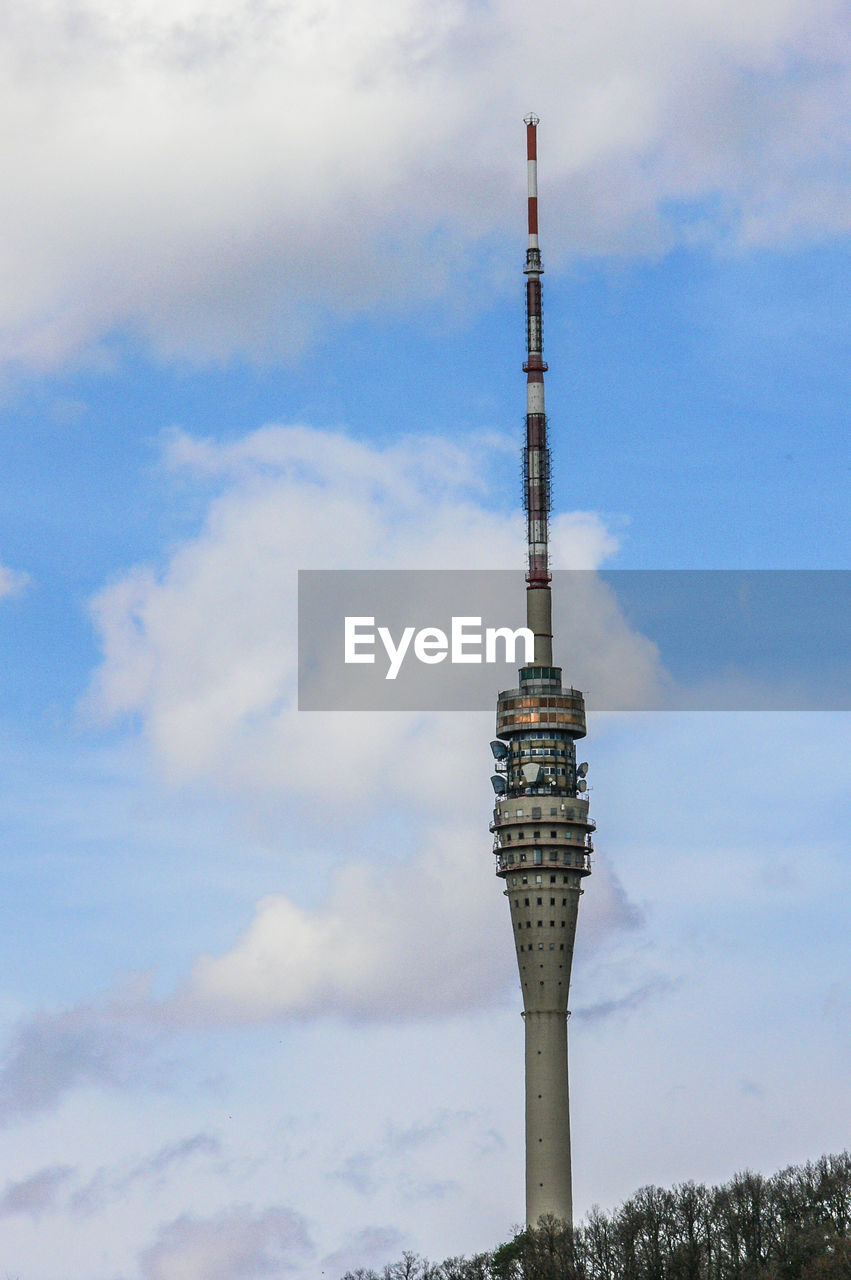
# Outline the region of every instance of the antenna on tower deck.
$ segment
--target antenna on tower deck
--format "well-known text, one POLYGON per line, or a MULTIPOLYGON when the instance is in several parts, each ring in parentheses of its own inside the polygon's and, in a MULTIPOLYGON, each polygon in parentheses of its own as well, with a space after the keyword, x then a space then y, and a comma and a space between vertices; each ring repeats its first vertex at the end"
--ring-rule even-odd
POLYGON ((527 624, 535 637, 535 665, 552 666, 552 615, 548 539, 548 519, 550 507, 550 458, 548 446, 544 391, 544 376, 547 366, 543 359, 542 318, 542 265, 538 235, 537 153, 537 115, 530 113, 526 116, 528 192, 528 241, 524 271, 526 278, 526 359, 523 368, 527 375, 526 440, 524 450, 524 503, 527 519, 527 624))

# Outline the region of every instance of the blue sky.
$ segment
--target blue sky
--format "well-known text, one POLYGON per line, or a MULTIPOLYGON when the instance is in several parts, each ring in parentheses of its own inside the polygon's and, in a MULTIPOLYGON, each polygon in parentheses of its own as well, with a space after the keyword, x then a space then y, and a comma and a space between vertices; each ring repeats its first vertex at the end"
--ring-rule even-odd
MULTIPOLYGON (((300 715, 295 709, 296 570, 300 568, 521 568, 523 113, 538 110, 547 387, 555 477, 554 564, 590 568, 847 568, 848 557, 849 19, 844 5, 820 2, 544 5, 532 31, 523 6, 373 2, 366 15, 336 4, 34 4, 0 35, 9 172, 16 174, 0 204, 4 300, 0 309, 0 827, 3 855, 0 1255, 18 1280, 244 1280, 245 1272, 312 1280, 416 1248, 441 1257, 501 1239, 522 1216, 522 1028, 511 938, 488 851, 490 715, 300 715)), ((841 1147, 848 1136, 848 716, 830 713, 592 715, 587 744, 598 859, 582 905, 571 1024, 575 1201, 611 1206, 644 1182, 725 1178, 744 1165, 767 1170, 841 1147)), ((624 618, 585 620, 621 679, 647 679, 653 656, 624 618)))

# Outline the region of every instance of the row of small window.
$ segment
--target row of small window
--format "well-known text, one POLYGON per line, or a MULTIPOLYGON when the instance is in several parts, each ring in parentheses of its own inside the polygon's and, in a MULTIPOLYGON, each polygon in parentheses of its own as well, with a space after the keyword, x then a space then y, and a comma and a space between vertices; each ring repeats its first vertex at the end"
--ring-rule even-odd
POLYGON ((542 724, 561 724, 573 727, 579 719, 584 726, 584 716, 577 716, 569 711, 554 710, 541 712, 504 710, 505 704, 499 704, 497 711, 497 736, 503 736, 516 731, 518 727, 522 727, 525 736, 529 736, 528 726, 542 724))
POLYGON ((524 734, 522 738, 518 740, 521 743, 529 740, 554 742, 567 744, 571 744, 573 740, 569 734, 556 730, 536 730, 524 734))
MULTIPOLYGON (((537 906, 543 906, 543 898, 539 896, 536 900, 537 906)), ((556 906, 556 899, 552 896, 549 901, 549 906, 556 906)), ((524 906, 530 906, 530 900, 527 896, 524 900, 524 906)), ((567 898, 563 897, 561 901, 561 906, 567 906, 567 898)))
POLYGON ((579 709, 581 705, 581 696, 573 698, 562 696, 554 696, 546 695, 537 697, 524 697, 507 699, 499 702, 498 707, 499 711, 507 711, 525 709, 550 708, 565 708, 570 710, 579 709))
MULTIPOLYGON (((559 834, 557 830, 550 830, 549 835, 549 839, 559 839, 559 834)), ((526 839, 524 831, 518 831, 515 838, 519 841, 526 839)), ((534 839, 541 839, 541 830, 534 830, 532 837, 534 839)), ((505 834, 504 839, 509 843, 512 839, 512 834, 510 831, 505 834)))
MULTIPOLYGON (((520 930, 524 927, 523 922, 518 922, 517 929, 520 930)), ((543 920, 537 920, 537 927, 543 927, 543 920)), ((531 928, 531 921, 527 921, 525 924, 525 928, 531 928)), ((549 920, 550 927, 555 927, 555 920, 549 920)), ((560 923, 562 928, 566 928, 566 923, 563 919, 560 923)))
MULTIPOLYGON (((564 851, 550 850, 549 855, 549 861, 556 862, 561 859, 566 860, 569 865, 572 855, 572 850, 564 851)), ((515 857, 513 852, 503 853, 503 861, 512 863, 516 861, 522 863, 527 861, 526 852, 521 852, 515 857)), ((543 850, 534 848, 532 861, 534 865, 541 865, 543 862, 543 850)))
MULTIPOLYGON (((534 883, 538 885, 542 884, 543 876, 539 874, 534 877, 534 883)), ((557 877, 554 873, 549 876, 549 882, 554 885, 557 881, 557 877)), ((520 879, 520 883, 524 885, 528 884, 528 876, 524 875, 520 879)), ((511 884, 515 886, 518 884, 518 877, 514 875, 511 879, 511 884)), ((563 875, 562 878, 564 884, 568 884, 569 878, 567 875, 563 875)))
MULTIPOLYGON (((530 943, 528 944, 521 944, 519 948, 520 951, 527 950, 533 950, 535 944, 530 943)), ((537 943, 537 950, 545 950, 545 944, 543 943, 537 943)), ((555 950, 555 943, 549 943, 549 950, 555 950)), ((564 942, 563 944, 559 944, 559 950, 564 952, 565 946, 564 942)))
MULTIPOLYGON (((530 813, 526 815, 521 807, 512 813, 510 809, 503 809, 501 815, 503 819, 522 819, 527 816, 534 822, 542 819, 542 807, 533 806, 530 813)), ((576 810, 561 804, 561 817, 566 820, 573 820, 576 816, 576 810)), ((553 818, 559 816, 559 808, 551 807, 548 815, 553 818)))

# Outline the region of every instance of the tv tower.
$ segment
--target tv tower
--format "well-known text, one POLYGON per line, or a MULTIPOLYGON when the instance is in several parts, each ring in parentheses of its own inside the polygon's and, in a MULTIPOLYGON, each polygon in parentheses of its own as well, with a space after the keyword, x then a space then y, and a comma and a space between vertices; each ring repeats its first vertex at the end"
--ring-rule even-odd
POLYGON ((538 237, 536 115, 526 116, 528 176, 528 247, 526 253, 526 353, 527 397, 524 490, 528 543, 527 626, 534 634, 534 663, 519 670, 518 688, 498 693, 495 740, 490 744, 495 759, 493 831, 497 876, 503 880, 509 904, 522 989, 525 1032, 526 1220, 532 1226, 546 1213, 571 1224, 572 1198, 567 1041, 568 997, 575 932, 583 878, 590 874, 591 834, 596 825, 588 817, 584 763, 576 764, 575 742, 587 733, 583 694, 562 684, 561 669, 552 665, 552 610, 548 542, 548 516, 550 508, 550 460, 545 409, 542 328, 542 265, 538 237))

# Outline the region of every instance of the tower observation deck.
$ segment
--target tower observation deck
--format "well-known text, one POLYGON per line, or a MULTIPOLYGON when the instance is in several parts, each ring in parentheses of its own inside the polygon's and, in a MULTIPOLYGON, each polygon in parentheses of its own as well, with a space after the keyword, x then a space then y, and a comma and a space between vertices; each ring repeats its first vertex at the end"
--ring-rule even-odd
POLYGON ((584 699, 580 691, 563 687, 561 668, 553 666, 551 588, 548 543, 550 468, 544 396, 541 277, 543 269, 538 241, 536 116, 526 116, 529 197, 526 278, 527 415, 524 454, 524 494, 527 519, 527 625, 535 636, 534 663, 519 670, 518 687, 498 693, 496 738, 491 745, 497 768, 492 778, 495 800, 492 824, 497 876, 503 880, 509 903, 522 991, 525 1034, 526 1218, 531 1226, 545 1213, 572 1223, 572 1198, 567 1039, 568 999, 575 932, 583 878, 590 873, 594 822, 589 819, 584 762, 577 765, 575 743, 586 734, 584 699))

